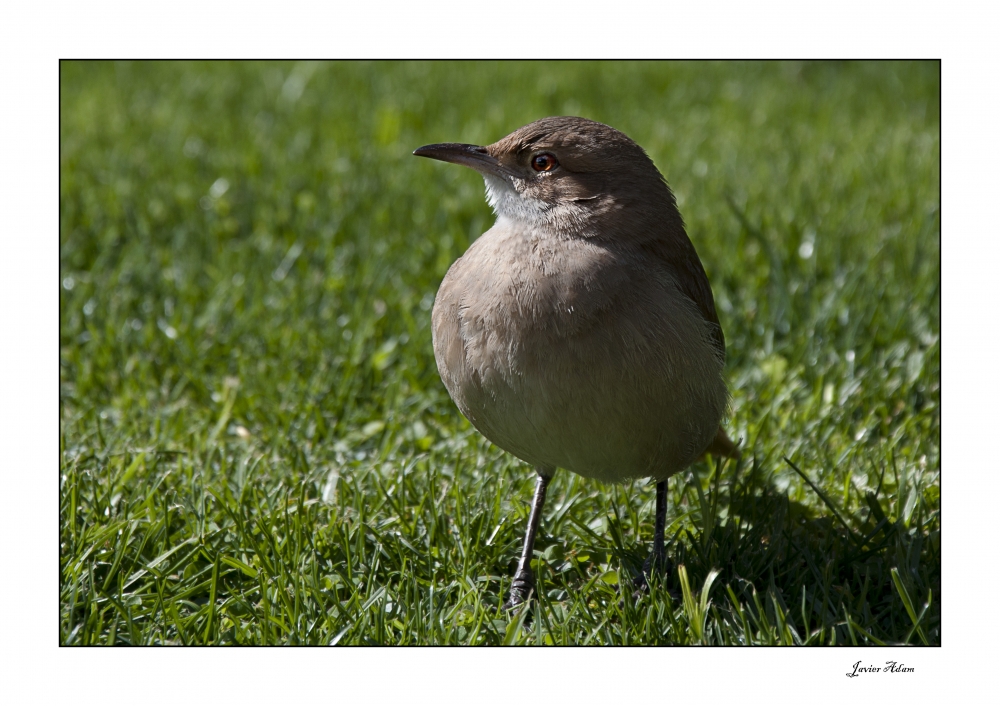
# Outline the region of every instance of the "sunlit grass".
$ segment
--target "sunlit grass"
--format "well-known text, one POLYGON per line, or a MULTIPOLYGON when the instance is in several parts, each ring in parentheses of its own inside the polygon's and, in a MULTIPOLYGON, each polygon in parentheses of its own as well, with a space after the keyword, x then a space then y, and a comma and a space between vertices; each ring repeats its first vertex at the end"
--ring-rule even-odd
POLYGON ((937 63, 332 63, 63 63, 61 72, 60 309, 61 453, 61 641, 65 644, 940 644, 939 72, 937 63), (745 443, 742 464, 700 464, 671 481, 667 531, 674 572, 637 604, 619 586, 644 560, 652 534, 652 485, 605 486, 562 472, 553 479, 536 549, 540 599, 533 614, 500 612, 518 554, 534 480, 530 469, 486 442, 459 414, 438 380, 431 350, 429 312, 437 286, 450 263, 492 222, 477 175, 410 157, 413 148, 433 141, 489 142, 540 116, 575 113, 615 125, 644 145, 670 182, 712 282, 726 334, 733 412, 727 426, 745 443))

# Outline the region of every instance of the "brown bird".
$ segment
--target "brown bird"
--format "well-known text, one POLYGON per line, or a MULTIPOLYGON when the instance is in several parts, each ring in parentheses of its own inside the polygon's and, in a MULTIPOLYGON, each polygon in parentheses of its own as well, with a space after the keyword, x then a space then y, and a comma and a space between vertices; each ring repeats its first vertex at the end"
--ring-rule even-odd
POLYGON ((413 154, 471 167, 483 175, 496 222, 450 267, 436 296, 432 314, 434 351, 440 377, 460 410, 489 441, 535 467, 538 477, 523 550, 505 609, 525 602, 536 586, 530 562, 548 482, 558 467, 606 482, 647 477, 657 480, 654 546, 635 585, 642 590, 651 571, 665 568, 664 537, 667 480, 706 453, 734 456, 737 449, 720 426, 729 401, 723 375, 725 344, 707 275, 686 231, 671 190, 645 151, 624 134, 604 124, 576 117, 550 117, 532 123, 487 146, 450 143, 421 146, 413 154))

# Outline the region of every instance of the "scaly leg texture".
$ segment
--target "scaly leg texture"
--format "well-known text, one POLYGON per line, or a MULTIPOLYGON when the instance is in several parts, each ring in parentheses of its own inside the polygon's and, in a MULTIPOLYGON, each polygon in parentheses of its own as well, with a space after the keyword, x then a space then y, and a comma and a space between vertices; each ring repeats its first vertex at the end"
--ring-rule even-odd
POLYGON ((654 573, 661 574, 666 574, 669 569, 664 546, 665 524, 667 501, 666 495, 667 487, 667 480, 657 482, 656 491, 656 505, 653 546, 651 553, 644 563, 641 574, 635 579, 635 597, 637 598, 649 589, 649 579, 654 573))
POLYGON ((511 587, 509 598, 502 608, 507 611, 515 608, 529 599, 530 595, 535 591, 535 579, 530 564, 533 553, 533 547, 546 495, 547 485, 552 476, 552 472, 548 470, 537 469, 538 476, 521 557, 511 587))

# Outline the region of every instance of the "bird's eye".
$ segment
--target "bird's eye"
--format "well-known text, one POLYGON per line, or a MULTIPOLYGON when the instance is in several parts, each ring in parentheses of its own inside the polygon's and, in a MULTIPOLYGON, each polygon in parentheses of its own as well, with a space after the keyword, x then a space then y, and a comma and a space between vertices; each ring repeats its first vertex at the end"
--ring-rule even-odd
POLYGON ((535 171, 544 172, 553 170, 558 166, 558 162, 555 157, 555 156, 549 153, 542 153, 532 158, 532 166, 535 171))

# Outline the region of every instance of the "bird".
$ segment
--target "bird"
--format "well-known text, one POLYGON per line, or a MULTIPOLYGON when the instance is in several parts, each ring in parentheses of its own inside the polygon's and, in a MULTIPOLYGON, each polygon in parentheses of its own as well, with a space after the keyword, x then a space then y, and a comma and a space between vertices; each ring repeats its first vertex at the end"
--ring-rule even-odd
POLYGON ((725 341, 706 271, 687 233, 671 188, 644 149, 616 128, 581 117, 562 116, 539 119, 486 146, 457 143, 430 144, 414 150, 414 155, 466 166, 480 173, 496 220, 449 268, 435 297, 432 313, 432 347, 441 380, 460 411, 487 440, 535 468, 537 479, 521 555, 504 609, 511 610, 528 601, 537 589, 531 559, 549 482, 558 468, 607 483, 649 477, 657 482, 653 548, 635 582, 636 596, 648 589, 650 574, 667 570, 664 542, 667 480, 707 453, 736 458, 739 449, 721 426, 731 399, 724 377, 725 341))

